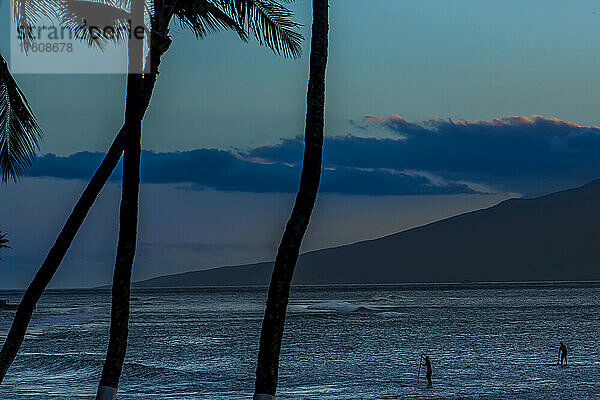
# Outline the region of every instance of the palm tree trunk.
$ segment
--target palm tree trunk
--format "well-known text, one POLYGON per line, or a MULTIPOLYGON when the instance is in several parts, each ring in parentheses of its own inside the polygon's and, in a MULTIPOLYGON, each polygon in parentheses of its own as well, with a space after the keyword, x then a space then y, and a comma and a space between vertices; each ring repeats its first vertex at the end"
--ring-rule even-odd
POLYGON ((328 51, 328 0, 313 0, 313 20, 310 65, 310 73, 307 98, 307 110, 305 134, 305 151, 300 186, 292 213, 287 225, 278 250, 269 290, 265 315, 262 327, 254 396, 256 400, 274 399, 277 386, 280 353, 291 284, 302 241, 308 226, 317 196, 321 176, 325 101, 325 82, 328 51))
MULTIPOLYGON (((104 400, 103 393, 108 391, 114 399, 118 385, 127 348, 130 296, 130 290, 132 269, 136 248, 137 234, 141 144, 141 120, 136 120, 128 126, 128 136, 124 153, 123 170, 123 186, 120 213, 120 225, 119 238, 112 290, 112 305, 110 335, 109 345, 100 383, 98 398, 104 400)), ((141 75, 130 75, 130 86, 134 86, 132 92, 139 93, 138 89, 141 75)), ((139 98, 128 98, 128 107, 134 107, 129 105, 138 102, 139 98)))
MULTIPOLYGON (((1 384, 10 366, 16 357, 23 341, 34 310, 43 293, 51 281, 98 196, 116 167, 123 153, 129 122, 126 114, 126 121, 114 140, 109 150, 72 211, 58 237, 25 293, 17 310, 10 330, 0 353, 0 384, 1 384)), ((144 77, 142 102, 139 112, 139 118, 143 119, 149 105, 159 73, 159 69, 162 57, 169 47, 164 45, 160 49, 153 46, 150 53, 150 73, 144 77)), ((133 95, 128 92, 127 98, 133 95)))
MULTIPOLYGON (((143 100, 142 85, 143 81, 142 76, 144 43, 142 39, 134 37, 129 40, 128 46, 129 50, 128 96, 126 102, 126 121, 130 121, 127 127, 128 132, 124 152, 122 197, 120 211, 120 226, 117 253, 113 277, 112 294, 112 303, 110 335, 107 353, 97 394, 97 400, 115 399, 127 348, 130 305, 130 293, 132 270, 136 250, 139 200, 141 146, 142 121, 138 110, 143 100)), ((132 32, 137 27, 144 26, 144 0, 133 0, 132 5, 132 32)))

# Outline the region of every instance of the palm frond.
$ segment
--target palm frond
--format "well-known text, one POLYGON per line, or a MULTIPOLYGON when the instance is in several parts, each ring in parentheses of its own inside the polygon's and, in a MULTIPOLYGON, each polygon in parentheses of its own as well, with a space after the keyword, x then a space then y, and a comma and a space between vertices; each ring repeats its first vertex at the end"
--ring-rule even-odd
POLYGON ((27 21, 26 26, 40 21, 45 18, 51 19, 57 16, 60 7, 59 4, 67 0, 14 0, 13 9, 15 22, 27 21))
POLYGON ((282 5, 282 1, 272 0, 219 0, 223 9, 236 20, 248 32, 254 35, 260 44, 268 47, 276 53, 285 57, 299 58, 302 54, 301 44, 304 37, 297 30, 301 25, 292 20, 293 12, 282 5))
POLYGON ((178 0, 174 9, 174 13, 177 17, 182 27, 190 28, 198 38, 203 38, 211 33, 222 30, 234 30, 244 42, 249 38, 246 32, 236 19, 233 18, 212 2, 207 0, 178 0))
POLYGON ((24 49, 27 50, 35 38, 32 33, 39 22, 44 19, 51 19, 57 17, 60 3, 66 0, 14 0, 13 7, 13 17, 15 22, 21 33, 19 37, 22 41, 24 45, 24 49))
POLYGON ((3 248, 11 248, 8 244, 10 241, 6 238, 8 234, 0 232, 0 249, 3 248))
POLYGON ((23 93, 10 73, 5 59, 0 55, 0 172, 2 182, 6 182, 11 178, 16 181, 34 161, 39 147, 39 141, 42 132, 23 93))
POLYGON ((61 25, 71 30, 76 38, 87 43, 90 46, 96 46, 103 50, 105 45, 111 42, 116 43, 124 41, 128 36, 130 14, 126 9, 122 8, 126 5, 123 1, 99 0, 95 1, 81 0, 63 0, 60 5, 59 18, 61 25))

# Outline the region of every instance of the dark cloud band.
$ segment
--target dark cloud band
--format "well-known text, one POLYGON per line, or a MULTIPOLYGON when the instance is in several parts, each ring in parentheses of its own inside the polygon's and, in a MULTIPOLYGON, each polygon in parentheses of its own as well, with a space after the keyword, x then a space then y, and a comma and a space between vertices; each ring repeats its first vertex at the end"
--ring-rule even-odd
MULTIPOLYGON (((485 187, 492 191, 512 191, 535 194, 584 183, 600 176, 600 128, 591 126, 583 126, 554 118, 532 117, 510 117, 484 121, 457 121, 436 119, 415 123, 408 122, 400 116, 382 117, 368 115, 360 122, 350 122, 362 132, 372 135, 383 129, 388 132, 388 138, 368 136, 330 136, 325 139, 323 176, 321 191, 348 194, 381 195, 405 195, 474 193, 474 188, 485 187)), ((207 149, 173 153, 144 152, 142 159, 142 178, 144 183, 189 183, 199 189, 207 188, 224 191, 267 192, 293 192, 297 190, 304 144, 302 137, 281 140, 280 144, 261 146, 242 152, 207 149)), ((66 157, 58 157, 50 154, 40 158, 29 172, 29 176, 47 176, 68 179, 88 179, 103 157, 100 153, 83 152, 66 157)), ((120 179, 120 172, 115 172, 114 179, 120 179)))
MULTIPOLYGON (((159 153, 144 151, 142 157, 142 182, 147 183, 163 184, 190 183, 197 189, 211 189, 223 191, 262 192, 295 192, 298 186, 301 166, 287 163, 267 163, 254 159, 248 159, 233 152, 209 149, 201 149, 187 152, 159 153)), ((321 191, 325 192, 355 195, 425 195, 475 193, 465 184, 449 182, 432 182, 428 177, 383 169, 366 169, 341 166, 334 168, 326 168, 323 173, 321 191)), ((39 158, 27 174, 32 177, 52 177, 64 179, 89 179, 103 157, 101 153, 82 152, 66 157, 61 157, 51 154, 39 158)), ((120 168, 117 168, 111 179, 116 180, 121 178, 120 168)))
MULTIPOLYGON (((362 132, 373 135, 382 130, 393 133, 394 138, 382 138, 350 136, 326 137, 324 156, 329 167, 345 166, 357 168, 385 168, 400 171, 424 171, 448 180, 476 182, 502 190, 512 190, 527 193, 535 193, 553 190, 565 186, 583 183, 600 176, 600 128, 592 126, 581 126, 571 122, 537 116, 500 118, 489 121, 458 121, 435 119, 413 124, 398 116, 383 117, 367 115, 361 122, 350 122, 362 132)), ((259 147, 250 151, 246 156, 273 162, 298 163, 301 156, 302 138, 283 140, 280 145, 259 147)))

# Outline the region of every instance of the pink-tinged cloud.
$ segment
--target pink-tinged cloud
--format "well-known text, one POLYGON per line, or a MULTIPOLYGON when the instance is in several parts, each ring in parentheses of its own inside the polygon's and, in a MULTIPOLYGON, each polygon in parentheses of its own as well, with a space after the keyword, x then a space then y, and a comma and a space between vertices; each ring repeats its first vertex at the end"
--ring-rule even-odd
POLYGON ((538 115, 532 115, 530 116, 513 116, 500 118, 496 118, 491 120, 459 120, 453 121, 454 124, 468 126, 478 125, 491 126, 529 126, 539 124, 553 125, 559 127, 584 128, 590 129, 599 127, 595 126, 586 126, 554 117, 548 118, 538 115))
MULTIPOLYGON (((352 123, 360 136, 333 136, 325 139, 324 158, 326 166, 339 166, 355 168, 376 168, 403 171, 415 170, 433 174, 442 178, 457 181, 466 181, 513 192, 538 194, 581 184, 600 177, 600 127, 587 126, 555 118, 546 118, 537 115, 525 116, 512 116, 487 120, 469 120, 433 119, 425 121, 409 122, 397 115, 386 116, 366 115, 361 122, 352 123), (384 128, 394 136, 382 139, 380 128, 384 128)), ((301 136, 271 147, 251 150, 248 154, 277 162, 301 163, 303 143, 301 136)))
POLYGON ((487 120, 439 119, 435 118, 424 121, 409 122, 397 115, 393 114, 389 117, 368 115, 363 118, 363 124, 354 124, 364 131, 368 131, 375 126, 380 126, 388 129, 398 135, 406 138, 412 135, 439 133, 437 134, 450 133, 456 134, 459 132, 464 135, 506 136, 533 137, 554 138, 560 141, 569 136, 585 134, 600 134, 600 127, 583 125, 554 117, 548 118, 539 115, 523 116, 511 116, 487 120))
POLYGON ((391 116, 389 117, 372 115, 368 114, 363 117, 363 121, 367 121, 379 123, 384 122, 404 123, 408 123, 406 119, 397 114, 391 114, 391 116))
POLYGON ((388 117, 371 115, 368 114, 363 117, 364 122, 365 121, 378 122, 386 122, 390 119, 388 117))
POLYGON ((465 120, 461 119, 455 120, 443 120, 436 116, 432 117, 430 120, 418 121, 412 124, 402 117, 396 114, 392 114, 388 117, 384 116, 377 116, 368 114, 363 117, 363 121, 368 122, 387 124, 397 124, 433 126, 449 123, 460 126, 469 126, 473 127, 480 126, 519 126, 523 127, 537 125, 543 125, 559 127, 581 128, 586 129, 600 129, 600 126, 587 126, 554 117, 546 118, 540 115, 522 116, 513 116, 491 119, 493 120, 465 120))

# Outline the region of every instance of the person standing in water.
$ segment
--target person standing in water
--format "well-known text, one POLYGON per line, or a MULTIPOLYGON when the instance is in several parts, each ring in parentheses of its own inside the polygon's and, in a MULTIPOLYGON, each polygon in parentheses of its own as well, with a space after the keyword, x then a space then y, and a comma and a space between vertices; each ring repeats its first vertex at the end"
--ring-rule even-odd
POLYGON ((566 366, 567 364, 567 349, 564 343, 562 342, 560 342, 559 353, 560 365, 563 366, 563 360, 566 366))
POLYGON ((421 365, 425 366, 427 370, 426 375, 428 381, 428 385, 431 386, 432 384, 432 371, 431 362, 429 356, 425 355, 426 356, 422 356, 422 358, 421 365))

